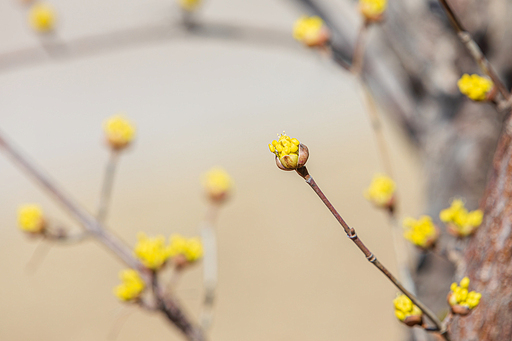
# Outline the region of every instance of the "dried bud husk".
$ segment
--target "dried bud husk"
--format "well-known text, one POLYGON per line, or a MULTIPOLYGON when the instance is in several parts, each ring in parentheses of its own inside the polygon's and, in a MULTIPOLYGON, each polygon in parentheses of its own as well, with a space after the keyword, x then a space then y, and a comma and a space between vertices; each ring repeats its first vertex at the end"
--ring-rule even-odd
POLYGON ((407 325, 407 326, 412 327, 416 325, 422 325, 423 323, 423 315, 409 315, 411 316, 407 316, 402 322, 407 325))
POLYGON ((285 155, 280 158, 277 155, 275 158, 277 167, 282 170, 289 171, 296 170, 296 169, 304 167, 309 157, 309 151, 306 145, 302 144, 299 145, 298 155, 295 154, 285 155))
POLYGON ((331 35, 330 30, 324 25, 320 30, 316 36, 310 38, 306 38, 304 39, 304 43, 309 47, 321 47, 325 46, 330 43, 331 35))
POLYGON ((453 294, 453 292, 450 292, 447 297, 447 301, 450 306, 452 313, 455 314, 463 316, 468 315, 471 311, 471 309, 469 307, 461 305, 451 303, 450 300, 453 294))

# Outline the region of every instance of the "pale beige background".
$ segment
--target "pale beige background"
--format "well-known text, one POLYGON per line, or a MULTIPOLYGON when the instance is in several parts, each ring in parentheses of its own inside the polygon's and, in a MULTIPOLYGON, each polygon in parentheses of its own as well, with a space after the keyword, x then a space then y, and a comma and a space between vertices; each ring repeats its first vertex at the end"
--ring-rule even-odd
MULTIPOLYGON (((386 217, 366 203, 361 193, 380 166, 374 142, 355 81, 334 66, 300 47, 293 49, 196 38, 138 44, 72 59, 45 61, 11 69, 2 69, 0 76, 0 128, 85 206, 94 211, 107 152, 102 143, 101 123, 108 116, 123 110, 137 125, 137 142, 121 161, 108 225, 131 245, 141 229, 149 234, 196 233, 206 206, 199 182, 200 174, 213 165, 221 165, 233 175, 237 189, 219 218, 219 288, 215 323, 210 340, 227 341, 399 340, 404 329, 394 318, 391 302, 396 291, 366 260, 344 234, 331 215, 297 175, 277 170, 266 144, 284 129, 310 147, 309 169, 335 205, 384 264, 396 269, 386 217)), ((35 275, 26 274, 25 267, 36 245, 16 229, 15 211, 23 202, 40 202, 51 217, 72 224, 71 220, 1 154, 0 161, 0 340, 105 340, 123 307, 110 292, 118 282, 117 272, 124 266, 99 244, 89 241, 79 246, 55 246, 35 275)), ((51 2, 60 13, 59 35, 65 40, 176 19, 178 10, 172 1, 153 0, 137 1, 116 0, 72 1, 56 0, 51 2)), ((203 17, 231 23, 247 23, 287 33, 299 12, 285 1, 257 0, 212 0, 205 5, 203 17)), ((418 215, 422 181, 417 159, 389 124, 385 133, 392 138, 393 156, 405 214, 418 215)), ((0 53, 39 45, 39 41, 25 25, 25 8, 14 1, 0 1, 0 53)), ((118 340, 181 340, 179 334, 160 317, 136 309, 119 333, 118 340)), ((184 276, 177 292, 192 317, 198 317, 201 297, 200 265, 184 276)))

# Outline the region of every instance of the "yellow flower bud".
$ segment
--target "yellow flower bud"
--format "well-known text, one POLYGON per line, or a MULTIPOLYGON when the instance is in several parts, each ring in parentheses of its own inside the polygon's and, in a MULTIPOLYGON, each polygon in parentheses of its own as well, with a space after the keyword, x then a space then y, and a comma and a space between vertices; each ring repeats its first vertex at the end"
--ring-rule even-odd
POLYGON ((387 0, 359 0, 359 8, 361 13, 367 21, 372 22, 377 22, 382 20, 383 14, 387 7, 387 0))
POLYGON ((165 245, 165 237, 159 236, 152 238, 148 238, 145 233, 140 232, 138 235, 138 242, 135 247, 134 252, 135 256, 148 268, 153 270, 157 270, 161 268, 166 262, 170 255, 170 247, 165 245))
POLYGON ((423 313, 420 308, 413 304, 411 300, 407 296, 403 294, 398 294, 396 298, 393 301, 395 309, 395 316, 402 322, 411 327, 415 325, 421 325, 422 321, 422 317, 423 313))
POLYGON ((329 41, 330 37, 330 33, 328 29, 321 18, 317 16, 310 17, 306 16, 303 16, 296 20, 293 29, 293 36, 296 40, 301 42, 309 47, 314 47, 323 46, 329 41))
POLYGON ((182 9, 191 12, 197 10, 201 5, 202 4, 202 0, 179 0, 179 4, 182 9))
POLYGON ((389 177, 385 175, 381 174, 376 174, 373 179, 370 185, 364 193, 365 198, 374 204, 375 206, 391 210, 394 208, 395 190, 396 187, 394 181, 389 177))
POLYGON ((34 204, 28 204, 18 207, 18 225, 21 230, 31 233, 35 234, 40 233, 45 229, 46 225, 42 208, 38 205, 34 204))
POLYGON ((132 269, 129 269, 120 271, 119 276, 122 282, 121 284, 114 288, 114 295, 119 299, 123 301, 131 301, 139 298, 141 294, 145 288, 145 283, 140 276, 138 272, 132 269))
POLYGON ((276 164, 280 169, 285 170, 293 170, 304 167, 307 161, 309 156, 309 152, 307 147, 299 142, 296 138, 291 138, 284 133, 279 136, 279 141, 274 140, 269 146, 270 151, 275 154, 276 164))
POLYGON ((464 277, 460 282, 460 286, 456 283, 452 283, 450 290, 451 290, 448 295, 447 300, 454 314, 465 315, 469 314, 473 308, 475 308, 479 303, 482 294, 474 291, 468 292, 470 281, 468 277, 464 277))
POLYGON ((134 125, 120 115, 115 116, 111 117, 105 121, 103 126, 107 141, 111 147, 115 150, 120 150, 128 146, 135 136, 135 129, 134 125))
POLYGON ((36 31, 43 33, 47 32, 52 31, 55 25, 56 15, 53 7, 48 4, 44 3, 36 3, 30 8, 29 13, 29 22, 31 27, 36 31))
POLYGON ((169 252, 170 256, 173 260, 177 268, 182 268, 187 265, 189 265, 197 261, 202 257, 203 253, 203 249, 201 241, 199 238, 190 238, 188 239, 178 234, 175 234, 170 237, 170 241, 169 252))
POLYGON ((202 180, 203 186, 209 198, 213 201, 218 203, 222 202, 229 197, 229 195, 233 186, 233 182, 230 176, 226 171, 218 167, 216 167, 211 169, 203 175, 202 180))
POLYGON ((439 234, 439 230, 434 224, 429 216, 423 216, 416 220, 412 218, 408 218, 404 219, 403 223, 404 229, 405 227, 404 236, 405 238, 417 246, 423 249, 427 249, 433 246, 437 240, 439 234))
POLYGON ((492 81, 484 77, 482 77, 476 74, 470 75, 465 73, 459 80, 457 84, 461 93, 462 93, 471 99, 475 101, 484 101, 489 99, 488 94, 492 91, 494 85, 492 81))
POLYGON ((465 237, 474 233, 477 228, 481 225, 483 218, 483 212, 479 210, 468 212, 464 205, 463 201, 459 199, 454 199, 452 202, 450 207, 441 211, 439 216, 442 221, 447 224, 448 230, 452 235, 459 237, 465 237))

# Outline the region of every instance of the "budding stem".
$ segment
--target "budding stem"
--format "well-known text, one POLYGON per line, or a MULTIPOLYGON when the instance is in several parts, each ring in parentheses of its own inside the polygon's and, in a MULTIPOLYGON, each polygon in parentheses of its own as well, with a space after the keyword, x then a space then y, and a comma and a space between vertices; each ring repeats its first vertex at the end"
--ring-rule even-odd
POLYGON ((118 159, 119 152, 114 150, 113 150, 110 155, 106 166, 104 175, 99 204, 98 208, 97 219, 100 223, 104 223, 107 216, 108 212, 113 185, 114 178, 118 159))
POLYGON ((349 227, 348 225, 330 202, 311 176, 309 174, 305 166, 296 170, 299 175, 306 181, 320 198, 343 228, 347 235, 365 255, 369 262, 379 269, 392 283, 416 305, 420 308, 429 319, 434 323, 436 327, 435 331, 439 332, 443 336, 445 340, 450 341, 446 331, 443 327, 441 322, 433 312, 427 307, 416 297, 406 289, 403 286, 394 276, 375 256, 364 244, 359 238, 354 228, 349 227))

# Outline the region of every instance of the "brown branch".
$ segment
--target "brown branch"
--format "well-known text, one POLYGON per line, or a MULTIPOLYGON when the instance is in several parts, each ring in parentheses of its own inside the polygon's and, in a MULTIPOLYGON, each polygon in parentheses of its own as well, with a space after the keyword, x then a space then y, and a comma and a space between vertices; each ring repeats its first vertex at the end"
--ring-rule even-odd
POLYGON ((416 297, 404 287, 394 276, 376 257, 365 245, 358 236, 354 228, 349 227, 348 225, 330 202, 311 176, 309 174, 306 167, 296 169, 297 172, 315 192, 330 211, 343 228, 349 239, 352 240, 363 253, 369 262, 379 269, 391 282, 417 306, 422 310, 425 314, 436 326, 436 331, 440 333, 444 338, 445 340, 449 340, 446 330, 444 330, 441 322, 433 312, 427 307, 416 297))
MULTIPOLYGON (((67 194, 62 190, 46 175, 8 141, 0 131, 0 147, 6 155, 10 157, 14 163, 26 173, 40 186, 45 190, 66 210, 78 221, 91 236, 95 238, 105 246, 130 267, 139 271, 146 282, 153 282, 147 270, 137 259, 133 257, 131 249, 124 244, 119 238, 109 231, 105 230, 101 224, 88 212, 77 203, 67 194)), ((159 308, 178 328, 190 341, 203 341, 204 339, 200 328, 196 327, 183 312, 177 301, 172 296, 160 294, 156 298, 164 303, 159 308)))

